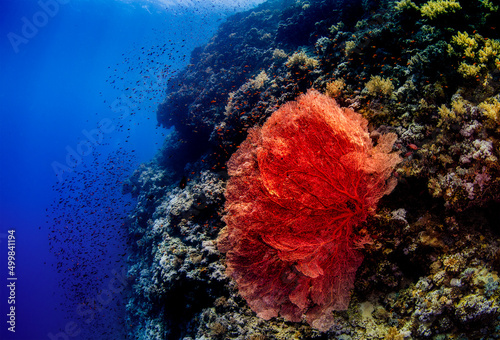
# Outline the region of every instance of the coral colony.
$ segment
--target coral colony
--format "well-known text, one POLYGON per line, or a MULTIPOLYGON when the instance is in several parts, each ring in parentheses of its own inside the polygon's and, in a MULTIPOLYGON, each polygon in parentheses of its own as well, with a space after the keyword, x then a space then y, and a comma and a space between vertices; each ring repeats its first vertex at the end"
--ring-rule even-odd
POLYGON ((229 161, 228 170, 230 177, 226 192, 226 227, 219 238, 219 249, 227 254, 227 273, 237 281, 240 293, 259 316, 266 319, 280 315, 291 321, 300 321, 303 314, 309 324, 321 330, 327 330, 333 325, 332 310, 344 310, 348 307, 356 271, 364 257, 357 247, 360 237, 356 235, 356 228, 375 210, 377 202, 383 195, 391 192, 395 185, 394 178, 390 178, 395 165, 401 161, 398 155, 390 152, 397 136, 391 133, 379 136, 377 144, 374 148, 367 129, 367 121, 351 110, 340 108, 333 99, 314 91, 310 91, 293 102, 285 104, 270 117, 262 127, 252 129, 247 139, 229 161))
POLYGON ((157 109, 158 124, 176 128, 154 160, 136 169, 124 188, 139 200, 128 226, 132 244, 129 274, 132 289, 127 308, 128 333, 132 339, 254 339, 400 339, 500 339, 500 240, 498 226, 500 206, 500 4, 496 1, 476 0, 328 1, 324 0, 294 1, 269 0, 254 9, 228 18, 208 44, 194 50, 189 65, 170 80, 165 100, 157 109))

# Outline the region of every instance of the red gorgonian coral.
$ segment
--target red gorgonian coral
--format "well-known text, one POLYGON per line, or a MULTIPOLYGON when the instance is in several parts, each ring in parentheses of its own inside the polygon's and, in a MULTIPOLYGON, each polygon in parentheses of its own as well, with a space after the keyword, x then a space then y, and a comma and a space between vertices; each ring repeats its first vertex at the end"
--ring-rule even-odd
POLYGON ((259 317, 266 319, 280 315, 290 321, 300 321, 303 316, 312 327, 326 332, 333 324, 333 310, 345 310, 348 306, 357 268, 361 263, 364 255, 356 248, 357 240, 352 230, 373 213, 380 198, 392 191, 396 183, 391 174, 400 157, 391 151, 397 135, 391 133, 380 136, 375 147, 368 133, 366 120, 350 109, 340 108, 334 100, 313 90, 286 104, 273 113, 261 128, 253 128, 244 142, 228 162, 229 179, 226 191, 226 225, 218 239, 219 250, 227 254, 227 274, 237 281, 239 291, 259 317))

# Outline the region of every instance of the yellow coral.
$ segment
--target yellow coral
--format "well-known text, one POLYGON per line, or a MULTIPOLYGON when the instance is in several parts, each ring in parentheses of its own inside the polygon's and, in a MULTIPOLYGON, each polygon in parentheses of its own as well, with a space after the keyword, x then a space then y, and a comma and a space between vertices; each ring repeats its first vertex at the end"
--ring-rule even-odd
POLYGON ((334 98, 338 97, 341 93, 345 86, 345 82, 343 78, 339 78, 341 79, 337 79, 334 81, 326 84, 326 94, 331 97, 334 98))
POLYGON ((371 76, 370 80, 365 84, 365 89, 368 93, 370 95, 377 95, 382 94, 380 95, 390 96, 394 90, 394 86, 391 80, 389 79, 383 78, 379 76, 371 76))
POLYGON ((450 13, 454 13, 459 10, 461 10, 461 7, 458 1, 454 0, 436 0, 432 1, 429 1, 420 7, 421 15, 430 19, 434 19, 439 16, 445 14, 450 13))
POLYGON ((497 40, 491 39, 489 39, 485 41, 485 45, 479 52, 479 60, 481 63, 485 63, 494 58, 498 58, 500 51, 500 42, 497 40))
POLYGON ((476 38, 481 36, 480 35, 472 36, 468 36, 470 35, 466 32, 458 32, 457 35, 453 36, 451 42, 455 45, 463 49, 477 49, 478 45, 476 38))
MULTIPOLYGON (((265 71, 261 71, 258 75, 250 79, 239 88, 238 91, 243 92, 250 90, 258 90, 262 89, 265 85, 265 83, 269 81, 269 77, 265 71)), ((226 116, 230 115, 235 105, 235 99, 236 91, 234 91, 229 93, 227 103, 225 107, 225 114, 226 116)))
POLYGON ((453 111, 459 116, 463 116, 466 112, 466 104, 470 104, 469 102, 465 100, 460 96, 459 97, 452 101, 452 103, 451 103, 453 111))
POLYGON ((442 195, 442 191, 443 191, 439 182, 437 178, 430 178, 428 182, 428 187, 430 194, 434 197, 439 197, 442 195))
POLYGON ((403 0, 396 2, 395 10, 402 11, 408 9, 414 9, 418 10, 418 7, 413 1, 409 0, 403 0))
POLYGON ((266 82, 270 79, 265 71, 261 71, 256 77, 250 80, 252 88, 256 89, 260 89, 264 87, 265 82, 266 82))
POLYGON ((343 29, 344 25, 344 23, 340 21, 336 24, 331 26, 329 29, 329 30, 331 34, 335 34, 343 29))
POLYGON ((355 50, 356 46, 357 45, 355 41, 347 41, 345 47, 345 54, 346 56, 350 54, 355 50))
POLYGON ((458 68, 458 71, 463 77, 468 78, 483 76, 488 77, 487 72, 496 69, 500 69, 500 41, 492 39, 483 38, 480 34, 470 35, 466 32, 457 32, 457 35, 453 36, 448 47, 448 54, 457 56, 461 61, 458 68))
POLYGON ((444 125, 447 122, 451 120, 455 120, 457 118, 456 117, 455 113, 443 104, 438 110, 438 115, 439 113, 440 118, 438 122, 438 127, 440 127, 444 125))
POLYGON ((319 63, 317 59, 307 56, 307 54, 303 51, 299 51, 301 52, 296 52, 291 56, 288 59, 285 65, 288 67, 291 67, 297 65, 303 70, 308 69, 313 69, 317 67, 319 63))
POLYGON ((226 116, 230 115, 232 110, 233 110, 234 106, 234 96, 236 92, 230 92, 228 96, 228 101, 225 107, 225 114, 226 116))
POLYGON ((396 327, 392 326, 394 327, 390 327, 385 337, 386 340, 403 340, 404 338, 405 337, 401 334, 399 332, 396 327))
POLYGON ((451 103, 451 110, 443 104, 439 107, 438 112, 440 118, 438 122, 438 127, 445 126, 452 124, 458 121, 465 115, 467 111, 466 106, 471 104, 460 96, 457 96, 451 103))
POLYGON ((488 9, 489 11, 494 12, 498 11, 499 7, 498 5, 493 5, 493 3, 489 0, 479 0, 484 8, 488 9))
POLYGON ((498 98, 488 98, 487 100, 479 104, 478 106, 483 112, 486 117, 490 120, 491 125, 496 125, 500 124, 500 102, 496 99, 498 98))
POLYGON ((470 78, 478 76, 481 70, 481 66, 479 65, 472 65, 465 62, 462 62, 459 66, 458 71, 461 75, 467 78, 470 78))
POLYGON ((280 49, 274 49, 273 54, 273 59, 283 59, 288 57, 288 56, 284 50, 280 49))

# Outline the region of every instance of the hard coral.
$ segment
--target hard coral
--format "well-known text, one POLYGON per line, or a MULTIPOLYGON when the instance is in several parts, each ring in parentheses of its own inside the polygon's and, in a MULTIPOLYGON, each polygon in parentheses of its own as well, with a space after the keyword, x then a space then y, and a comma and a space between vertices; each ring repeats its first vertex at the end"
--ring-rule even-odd
POLYGON ((379 199, 394 189, 395 181, 391 174, 400 157, 391 151, 396 135, 391 133, 380 136, 374 147, 367 130, 367 121, 352 110, 340 108, 333 99, 311 90, 296 101, 285 104, 273 114, 261 128, 254 128, 228 163, 229 179, 226 191, 226 225, 218 239, 219 250, 227 254, 227 274, 237 281, 239 291, 259 317, 267 319, 280 315, 291 321, 300 321, 303 315, 311 326, 322 331, 328 330, 333 324, 332 310, 347 310, 357 268, 364 258, 357 246, 358 237, 354 233, 355 229, 374 210, 379 199))

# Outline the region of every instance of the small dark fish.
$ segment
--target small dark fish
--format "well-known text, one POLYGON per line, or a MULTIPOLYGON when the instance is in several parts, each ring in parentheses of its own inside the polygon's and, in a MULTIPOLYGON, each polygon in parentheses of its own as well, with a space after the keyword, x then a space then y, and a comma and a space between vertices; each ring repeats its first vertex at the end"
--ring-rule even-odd
POLYGON ((180 182, 179 186, 182 190, 183 189, 186 187, 187 183, 187 178, 184 176, 183 176, 180 182))

